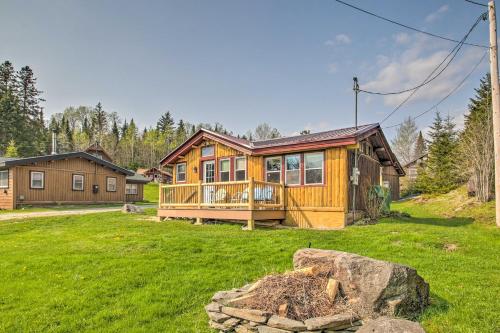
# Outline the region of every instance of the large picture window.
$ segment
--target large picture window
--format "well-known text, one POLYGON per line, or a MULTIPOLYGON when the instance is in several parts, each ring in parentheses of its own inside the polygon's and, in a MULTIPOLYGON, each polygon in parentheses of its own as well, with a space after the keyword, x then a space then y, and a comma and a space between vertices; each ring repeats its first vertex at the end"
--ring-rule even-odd
POLYGON ((43 189, 44 187, 44 172, 36 171, 31 171, 30 174, 30 188, 33 189, 43 189))
POLYGON ((137 184, 126 184, 126 194, 129 195, 137 195, 138 193, 138 188, 137 184))
POLYGON ((304 171, 305 177, 304 182, 306 185, 315 184, 323 184, 323 176, 324 160, 324 156, 323 152, 316 152, 314 153, 308 153, 304 154, 304 171))
POLYGON ((117 178, 115 177, 108 177, 107 180, 107 184, 106 188, 107 192, 116 192, 117 184, 117 178))
POLYGON ((230 159, 222 159, 224 160, 220 160, 220 181, 225 182, 229 181, 230 179, 230 159))
POLYGON ((176 181, 179 182, 185 182, 186 180, 186 163, 180 163, 176 165, 176 181))
POLYGON ((235 159, 235 172, 234 179, 237 181, 242 181, 246 180, 246 158, 244 157, 238 157, 236 158, 235 159))
POLYGON ((211 146, 205 146, 201 147, 201 157, 203 157, 214 156, 215 150, 214 145, 209 145, 211 146))
POLYGON ((75 191, 84 191, 84 175, 74 174, 72 178, 72 190, 75 191))
POLYGON ((288 185, 300 185, 300 156, 299 154, 295 154, 293 155, 289 155, 285 156, 285 184, 288 185))
POLYGON ((4 189, 9 187, 9 170, 1 170, 0 173, 0 188, 4 188, 4 189))
POLYGON ((278 157, 272 157, 266 158, 265 163, 265 171, 266 181, 269 182, 279 183, 281 180, 281 169, 282 159, 279 155, 278 157))

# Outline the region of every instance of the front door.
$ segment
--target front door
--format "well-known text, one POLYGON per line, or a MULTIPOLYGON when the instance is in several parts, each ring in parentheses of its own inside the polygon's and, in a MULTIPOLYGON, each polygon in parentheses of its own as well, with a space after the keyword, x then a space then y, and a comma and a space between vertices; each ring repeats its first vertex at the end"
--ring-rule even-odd
MULTIPOLYGON (((203 161, 202 163, 203 175, 203 183, 211 183, 215 182, 215 163, 214 159, 209 161, 203 161)), ((210 203, 214 202, 215 192, 215 186, 203 186, 203 199, 204 203, 210 203)))

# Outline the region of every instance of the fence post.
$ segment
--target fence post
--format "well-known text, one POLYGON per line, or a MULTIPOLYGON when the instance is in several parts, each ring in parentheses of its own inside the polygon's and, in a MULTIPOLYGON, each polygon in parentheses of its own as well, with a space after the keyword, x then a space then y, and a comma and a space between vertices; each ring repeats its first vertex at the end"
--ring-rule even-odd
POLYGON ((248 200, 248 208, 250 212, 250 218, 247 223, 247 229, 252 231, 255 227, 255 221, 253 217, 254 203, 254 188, 255 186, 253 177, 250 177, 249 183, 248 200))

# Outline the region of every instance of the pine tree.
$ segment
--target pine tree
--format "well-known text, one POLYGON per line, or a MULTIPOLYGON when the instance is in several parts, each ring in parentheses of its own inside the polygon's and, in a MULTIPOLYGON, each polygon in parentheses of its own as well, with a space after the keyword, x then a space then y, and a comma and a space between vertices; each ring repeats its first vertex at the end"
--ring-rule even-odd
POLYGON ((67 142, 68 148, 69 151, 73 151, 75 150, 74 143, 73 134, 73 130, 70 125, 69 122, 70 121, 66 118, 64 125, 64 130, 65 138, 67 142))
POLYGON ((415 143, 415 149, 413 155, 413 159, 417 159, 422 157, 427 151, 427 149, 426 144, 421 131, 420 130, 417 139, 415 143))
POLYGON ((429 155, 426 164, 426 168, 420 170, 417 178, 416 185, 418 191, 430 193, 445 193, 455 188, 459 185, 459 176, 458 167, 456 163, 458 145, 457 132, 450 116, 443 119, 437 111, 433 124, 429 133, 430 140, 429 149, 429 155))
POLYGON ((178 123, 178 125, 176 131, 176 142, 177 142, 176 146, 181 144, 182 143, 187 139, 187 135, 184 123, 185 122, 181 119, 178 123))
POLYGON ((11 62, 9 61, 5 61, 4 63, 0 64, 0 98, 7 90, 14 91, 16 88, 16 84, 15 71, 13 66, 11 62))
POLYGON ((103 140, 105 132, 107 131, 107 116, 105 111, 103 110, 102 105, 99 101, 98 103, 94 109, 92 120, 92 127, 94 131, 97 143, 101 144, 103 140))
POLYGON ((5 152, 5 157, 19 157, 19 154, 17 149, 16 144, 14 140, 10 140, 5 152))
POLYGON ((160 118, 157 123, 157 130, 163 133, 167 133, 169 134, 173 133, 174 129, 174 125, 175 123, 173 118, 171 115, 170 111, 165 112, 160 118))

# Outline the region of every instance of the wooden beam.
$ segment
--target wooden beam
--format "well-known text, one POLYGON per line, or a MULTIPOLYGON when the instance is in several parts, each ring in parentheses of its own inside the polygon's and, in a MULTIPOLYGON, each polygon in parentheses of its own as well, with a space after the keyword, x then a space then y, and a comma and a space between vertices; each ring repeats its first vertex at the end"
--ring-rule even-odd
POLYGON ((376 148, 375 151, 376 152, 384 152, 387 150, 383 147, 378 147, 380 148, 376 148))

